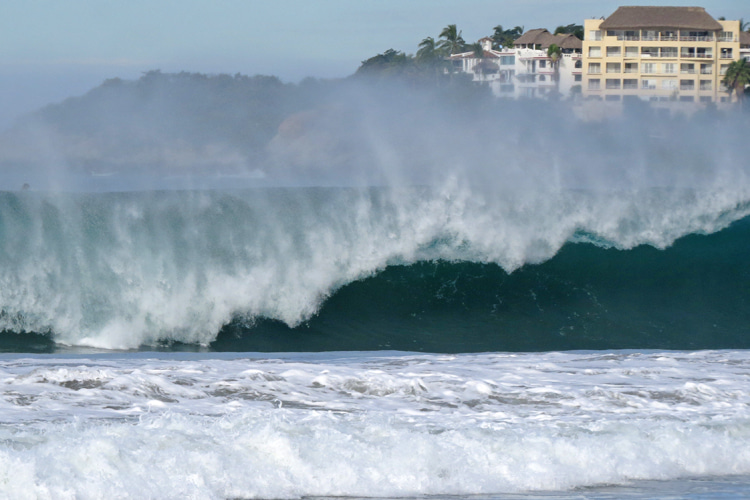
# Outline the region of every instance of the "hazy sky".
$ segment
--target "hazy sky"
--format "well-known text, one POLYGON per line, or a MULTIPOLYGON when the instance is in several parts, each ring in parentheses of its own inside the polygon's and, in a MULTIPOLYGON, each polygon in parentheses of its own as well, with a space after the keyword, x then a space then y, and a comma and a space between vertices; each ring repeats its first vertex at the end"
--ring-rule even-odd
MULTIPOLYGON (((0 128, 8 125, 14 117, 48 103, 84 93, 109 77, 138 78, 142 72, 154 69, 214 73, 273 74, 293 83, 305 77, 344 77, 354 72, 362 60, 391 48, 414 54, 421 39, 437 35, 445 25, 456 24, 469 43, 492 33, 494 25, 554 28, 560 24, 581 23, 586 18, 608 16, 620 5, 687 5, 683 2, 667 0, 626 2, 611 0, 282 0, 0 0, 0 128)), ((707 0, 701 3, 715 17, 750 19, 749 0, 707 0)))

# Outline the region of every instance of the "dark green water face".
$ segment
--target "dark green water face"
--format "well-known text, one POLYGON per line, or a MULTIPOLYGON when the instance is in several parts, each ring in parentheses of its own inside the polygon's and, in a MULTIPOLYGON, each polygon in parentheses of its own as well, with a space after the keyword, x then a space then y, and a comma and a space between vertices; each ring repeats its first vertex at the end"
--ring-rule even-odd
POLYGON ((276 321, 260 320, 253 327, 236 322, 224 328, 210 348, 218 350, 276 351, 397 349, 435 352, 540 351, 567 349, 699 349, 750 348, 750 265, 746 254, 750 244, 750 219, 745 219, 714 235, 689 235, 663 251, 644 245, 631 250, 604 249, 588 244, 567 244, 554 258, 540 265, 528 265, 510 274, 495 264, 426 262, 405 266, 392 266, 377 275, 345 286, 329 299, 316 317, 294 329, 276 321))

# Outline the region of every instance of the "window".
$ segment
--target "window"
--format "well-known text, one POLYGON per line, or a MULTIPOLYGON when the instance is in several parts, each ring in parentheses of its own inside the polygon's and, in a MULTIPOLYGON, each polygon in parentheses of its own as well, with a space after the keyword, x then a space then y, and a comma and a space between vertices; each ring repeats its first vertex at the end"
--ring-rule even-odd
POLYGON ((600 90, 601 88, 601 84, 600 79, 590 79, 588 82, 588 89, 591 90, 600 90))
POLYGON ((694 80, 680 80, 680 90, 683 91, 691 91, 695 89, 695 84, 694 80))
POLYGON ((677 80, 673 80, 671 79, 669 80, 663 80, 662 83, 662 89, 665 90, 676 90, 677 88, 677 80))
POLYGON ((642 33, 642 40, 647 41, 651 41, 658 40, 658 32, 650 30, 643 30, 642 33))
POLYGON ((654 63, 642 63, 641 72, 647 74, 653 74, 657 73, 656 68, 656 64, 654 63))
POLYGON ((621 64, 619 63, 607 63, 606 68, 606 72, 609 73, 620 73, 621 71, 621 64))
POLYGON ((660 57, 665 58, 677 58, 678 54, 677 47, 662 47, 660 50, 660 57))
POLYGON ((663 73, 666 74, 676 74, 677 72, 675 63, 664 63, 662 66, 663 73))
POLYGON ((643 79, 641 82, 641 88, 644 90, 653 90, 657 88, 657 80, 653 79, 643 79))
POLYGON ((696 57, 701 58, 709 58, 709 59, 713 58, 713 53, 712 48, 706 48, 698 47, 696 50, 696 57))
POLYGON ((606 50, 607 57, 619 57, 621 54, 621 50, 619 46, 608 46, 606 50))
POLYGON ((694 74, 695 72, 695 65, 691 63, 682 63, 680 66, 680 73, 685 74, 694 74))
POLYGON ((574 65, 575 70, 576 69, 581 69, 583 64, 581 59, 577 59, 574 65))
POLYGON ((577 82, 581 82, 582 80, 582 75, 578 74, 574 75, 574 81, 577 82))
POLYGON ((597 41, 601 41, 602 37, 602 32, 599 30, 591 30, 589 33, 589 40, 597 41))
POLYGON ((638 64, 636 63, 625 63, 624 72, 627 73, 638 73, 638 64))
POLYGON ((726 42, 730 42, 734 41, 734 36, 733 32, 721 32, 720 35, 720 41, 726 42))
POLYGON ((539 63, 539 68, 541 69, 546 68, 546 61, 544 60, 540 60, 539 63))
POLYGON ((642 47, 641 50, 641 56, 642 58, 653 57, 658 57, 659 55, 659 48, 657 47, 642 47))
POLYGON ((682 58, 695 58, 696 56, 696 51, 695 47, 683 47, 681 48, 681 52, 680 54, 682 58))
POLYGON ((710 80, 700 80, 700 90, 703 91, 708 91, 712 90, 712 81, 710 80))
POLYGON ((596 62, 598 63, 589 63, 588 68, 588 73, 591 74, 600 74, 601 72, 601 63, 596 62))
POLYGON ((601 57, 601 47, 597 46, 591 46, 593 47, 589 47, 589 57, 601 57))
POLYGON ((725 75, 728 69, 728 65, 724 64, 723 63, 720 67, 720 75, 723 76, 725 75))
POLYGON ((700 73, 704 75, 709 75, 713 73, 713 65, 711 64, 701 64, 700 67, 700 73))
POLYGON ((731 48, 722 48, 721 51, 721 58, 724 59, 729 59, 733 58, 733 49, 731 48))
POLYGON ((676 41, 678 38, 676 31, 674 31, 670 30, 660 31, 659 36, 661 41, 676 41))
POLYGON ((639 48, 637 47, 625 47, 625 57, 628 58, 637 58, 639 55, 639 48))
POLYGON ((639 40, 639 32, 637 31, 630 31, 626 30, 624 33, 624 39, 627 40, 631 41, 635 41, 639 40))
POLYGON ((623 89, 625 89, 634 90, 638 88, 638 80, 636 79, 624 79, 623 82, 623 89))
POLYGON ((546 76, 544 75, 540 75, 539 78, 539 82, 545 82, 546 80, 546 76))
POLYGON ((503 55, 505 56, 500 56, 500 64, 503 65, 514 65, 515 63, 515 56, 513 55, 507 56, 503 55))
POLYGON ((606 79, 606 89, 611 89, 609 90, 616 89, 620 89, 621 87, 621 83, 620 79, 606 79))

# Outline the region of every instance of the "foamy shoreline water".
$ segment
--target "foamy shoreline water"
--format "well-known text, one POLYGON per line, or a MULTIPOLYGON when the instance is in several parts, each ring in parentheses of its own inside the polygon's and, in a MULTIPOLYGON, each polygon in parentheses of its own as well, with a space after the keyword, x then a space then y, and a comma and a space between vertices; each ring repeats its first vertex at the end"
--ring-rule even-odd
POLYGON ((7 498, 297 498, 311 496, 405 497, 528 494, 654 480, 667 481, 678 487, 684 477, 718 478, 750 474, 750 358, 747 351, 654 352, 610 351, 590 352, 453 355, 425 355, 410 353, 239 354, 125 353, 45 356, 7 355, 0 357, 2 393, 0 400, 0 481, 7 498))

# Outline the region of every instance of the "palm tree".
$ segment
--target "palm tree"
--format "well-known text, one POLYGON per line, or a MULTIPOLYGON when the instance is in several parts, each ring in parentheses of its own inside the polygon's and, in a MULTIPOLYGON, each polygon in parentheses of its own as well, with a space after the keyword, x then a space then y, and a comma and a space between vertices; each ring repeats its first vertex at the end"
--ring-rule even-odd
POLYGON ((452 24, 443 29, 438 38, 444 39, 439 42, 438 47, 443 50, 449 55, 459 53, 463 51, 465 46, 465 42, 461 35, 462 32, 457 30, 456 24, 452 24))
POLYGON ((750 84, 750 64, 744 59, 739 59, 741 60, 731 62, 728 66, 722 82, 728 89, 730 96, 733 90, 735 92, 741 105, 743 105, 746 85, 750 84))
POLYGON ((432 37, 427 37, 419 44, 419 48, 416 54, 416 61, 419 66, 431 69, 436 83, 438 83, 446 65, 446 62, 442 51, 432 37))
POLYGON ((498 49, 502 47, 512 47, 514 41, 523 34, 524 28, 521 26, 517 26, 511 29, 504 30, 502 25, 498 25, 493 28, 493 48, 498 49))
POLYGON ((741 31, 750 32, 750 21, 745 22, 743 18, 740 18, 740 29, 741 31))
POLYGON ((435 41, 433 37, 427 37, 420 42, 418 52, 417 50, 416 57, 418 62, 430 63, 434 62, 437 58, 441 56, 440 52, 435 41))
POLYGON ((559 95, 559 82, 560 76, 559 71, 559 67, 563 52, 559 46, 555 44, 551 44, 548 48, 547 55, 550 59, 551 64, 554 72, 554 79, 556 87, 556 94, 559 95))

